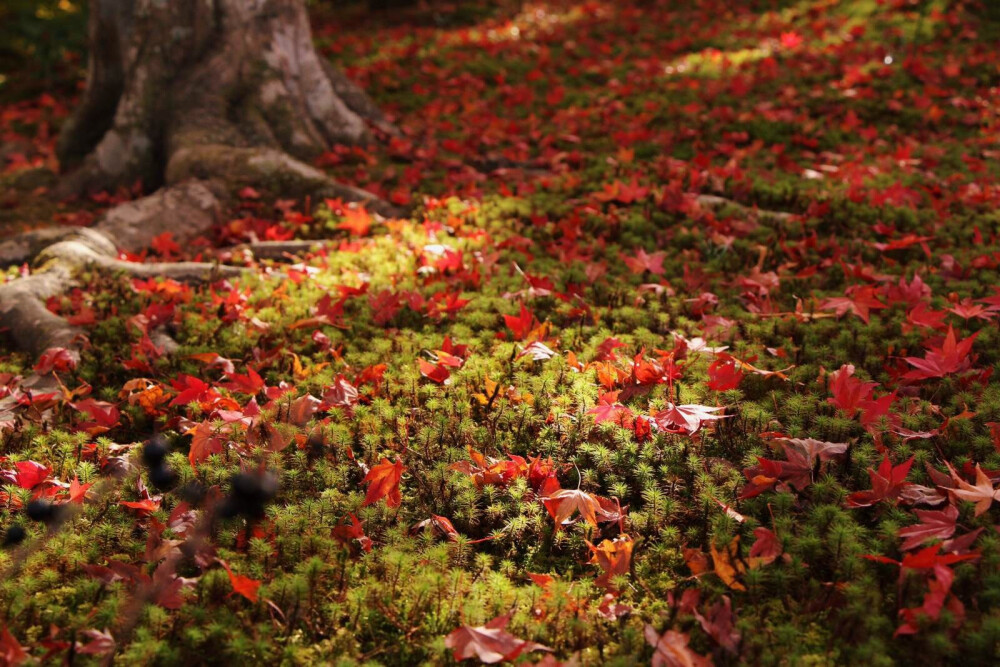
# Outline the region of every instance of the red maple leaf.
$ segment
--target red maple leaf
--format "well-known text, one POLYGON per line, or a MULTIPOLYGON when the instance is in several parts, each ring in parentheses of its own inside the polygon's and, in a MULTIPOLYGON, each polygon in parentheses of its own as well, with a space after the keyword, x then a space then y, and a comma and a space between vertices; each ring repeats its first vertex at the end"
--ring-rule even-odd
POLYGON ((342 215, 343 217, 341 222, 337 224, 336 229, 345 230, 354 235, 359 236, 367 236, 371 228, 371 215, 362 207, 350 208, 344 207, 342 215))
POLYGON ((93 485, 93 483, 81 484, 76 476, 71 482, 68 490, 69 496, 69 502, 73 503, 82 504, 85 502, 88 491, 93 485))
POLYGON ((603 422, 610 421, 623 425, 629 422, 633 417, 632 411, 627 407, 617 402, 620 391, 613 391, 602 394, 599 398, 597 406, 588 410, 587 414, 594 416, 595 424, 599 424, 603 422))
POLYGON ((921 618, 925 619, 924 624, 928 620, 935 621, 939 619, 941 611, 947 607, 953 617, 955 625, 960 625, 964 618, 964 606, 954 595, 950 595, 951 588, 954 578, 954 571, 945 566, 937 566, 933 568, 934 577, 928 582, 928 590, 920 607, 904 608, 899 611, 899 615, 906 621, 896 629, 895 636, 914 634, 919 631, 921 618))
POLYGON ((119 424, 120 411, 114 404, 104 401, 99 401, 92 398, 87 398, 70 404, 70 406, 89 416, 93 421, 80 423, 79 428, 91 435, 97 435, 113 428, 119 424))
POLYGON ((914 456, 903 463, 893 467, 888 457, 885 457, 877 472, 869 467, 868 471, 873 489, 853 493, 848 496, 847 503, 848 507, 857 508, 871 506, 883 500, 895 500, 909 484, 905 481, 914 460, 914 456))
POLYGON ((320 409, 326 409, 330 407, 336 407, 351 408, 359 402, 359 393, 357 388, 353 385, 342 375, 338 375, 333 384, 325 388, 325 391, 320 409))
POLYGON ((879 385, 874 382, 864 382, 854 377, 853 374, 855 369, 853 365, 843 365, 839 370, 830 373, 830 390, 833 395, 827 402, 846 412, 853 414, 860 405, 871 397, 873 389, 879 385))
POLYGON ((822 463, 845 453, 847 449, 847 443, 833 443, 810 439, 800 439, 782 438, 786 461, 771 460, 758 457, 758 465, 747 468, 742 471, 749 483, 741 493, 740 498, 751 498, 776 486, 779 491, 785 491, 792 487, 800 491, 806 488, 812 483, 816 462, 822 463))
POLYGON ((901 576, 907 570, 932 570, 940 566, 947 566, 959 562, 979 559, 980 552, 973 552, 962 554, 950 553, 940 554, 941 544, 934 544, 918 551, 904 555, 903 560, 899 561, 882 555, 864 554, 864 558, 877 562, 898 565, 901 569, 901 576))
POLYGON ((595 580, 595 584, 602 588, 614 590, 612 578, 627 574, 629 571, 634 543, 631 537, 627 535, 621 535, 613 540, 604 539, 597 547, 588 541, 586 543, 592 553, 590 563, 598 565, 604 572, 595 580))
POLYGON ((755 541, 751 548, 748 558, 751 569, 769 564, 775 560, 782 554, 783 550, 782 544, 776 534, 772 531, 764 527, 759 527, 754 529, 755 541))
POLYGON ((419 359, 418 362, 421 375, 438 384, 444 384, 450 378, 450 373, 446 367, 442 365, 429 362, 423 359, 419 359))
POLYGON ((157 236, 152 239, 150 246, 156 253, 165 259, 173 257, 180 254, 181 250, 180 246, 174 241, 172 233, 168 231, 157 236))
POLYGON ((713 390, 718 391, 724 391, 738 388, 745 375, 735 361, 731 359, 718 359, 708 366, 708 372, 709 378, 708 387, 713 390))
POLYGON ((505 315, 503 316, 505 324, 513 333, 516 340, 524 340, 534 327, 535 319, 533 313, 522 303, 520 306, 520 311, 518 316, 505 315))
POLYGON ((654 275, 664 275, 663 262, 666 256, 666 251, 660 251, 651 254, 647 254, 643 248, 637 250, 635 257, 628 257, 622 253, 621 258, 633 274, 641 274, 647 270, 654 275))
POLYGON ((901 420, 898 415, 890 413, 890 409, 895 401, 897 396, 895 390, 894 392, 874 399, 867 399, 862 401, 858 404, 861 410, 860 423, 868 432, 873 433, 875 429, 882 417, 886 417, 891 423, 897 423, 901 420))
POLYGON ((822 310, 834 310, 838 318, 849 312, 855 314, 865 323, 869 324, 870 311, 887 308, 886 304, 882 303, 875 295, 875 288, 869 285, 856 285, 848 288, 845 297, 834 297, 826 299, 818 306, 822 310))
POLYGON ((19 665, 28 660, 29 654, 14 636, 13 637, 5 626, 0 632, 0 657, 3 661, 3 664, 13 666, 19 665))
POLYGON ((192 468, 196 468, 198 464, 208 459, 211 455, 223 452, 224 448, 224 441, 217 433, 209 421, 199 423, 185 433, 192 436, 192 440, 189 452, 189 458, 192 468))
POLYGON ((370 294, 368 298, 370 306, 373 312, 373 321, 380 326, 384 326, 393 320, 403 306, 402 295, 388 290, 382 290, 379 292, 370 294))
POLYGON ((924 358, 908 357, 904 360, 916 369, 904 374, 903 378, 909 380, 919 380, 931 378, 940 378, 950 374, 961 372, 968 369, 974 359, 970 359, 970 352, 978 332, 958 342, 953 329, 950 325, 947 334, 941 347, 929 347, 924 358))
POLYGON ((668 630, 660 636, 652 625, 646 625, 644 635, 648 644, 654 647, 654 654, 651 663, 652 667, 710 667, 713 663, 711 659, 698 654, 688 647, 689 638, 686 634, 673 630, 668 630))
POLYGON ((125 507, 135 510, 140 517, 145 517, 160 509, 161 499, 146 498, 139 501, 122 501, 120 504, 125 507))
POLYGON ((226 372, 225 376, 229 381, 218 385, 229 390, 248 395, 254 396, 267 387, 266 384, 256 370, 248 367, 248 371, 246 375, 238 374, 234 372, 226 372))
POLYGON ((915 514, 920 519, 920 523, 899 530, 898 537, 906 538, 900 548, 905 551, 913 549, 930 540, 935 539, 945 540, 954 534, 959 513, 956 507, 949 505, 943 510, 915 510, 915 514))
POLYGON ((49 373, 62 373, 73 370, 77 367, 78 359, 78 354, 62 347, 46 348, 32 369, 40 375, 45 375, 49 373))
POLYGON ((44 481, 51 472, 51 469, 39 463, 30 460, 15 463, 17 469, 16 478, 16 482, 18 486, 24 489, 32 489, 44 481))
POLYGON ((360 547, 366 552, 370 552, 373 545, 372 540, 364 533, 363 524, 353 513, 349 514, 350 524, 342 524, 335 526, 332 532, 333 537, 344 543, 350 544, 353 540, 357 540, 360 547))
POLYGON ((170 406, 186 405, 193 402, 208 402, 219 396, 218 393, 207 383, 195 377, 182 373, 175 380, 171 380, 171 384, 172 388, 180 393, 171 401, 170 406))
POLYGON ((940 311, 931 309, 925 303, 921 302, 916 305, 907 313, 906 320, 903 325, 903 333, 906 334, 914 327, 920 327, 937 330, 944 328, 947 315, 947 311, 940 311))
POLYGON ((713 407, 693 404, 683 405, 675 405, 668 402, 668 408, 654 415, 654 421, 658 428, 667 432, 693 434, 697 433, 706 422, 727 418, 729 415, 714 414, 725 409, 724 407, 713 407))
POLYGON ((386 458, 382 458, 380 463, 372 467, 362 481, 363 484, 369 484, 365 499, 362 506, 367 506, 373 504, 382 498, 386 498, 386 505, 391 508, 399 507, 401 503, 401 495, 399 487, 402 474, 406 469, 398 459, 396 463, 392 463, 386 458))
POLYGON ((460 298, 460 292, 437 292, 431 296, 427 306, 427 315, 433 319, 438 319, 445 315, 452 316, 467 305, 472 300, 460 298))
POLYGON ((975 318, 987 321, 994 319, 996 317, 996 313, 992 311, 986 306, 979 304, 973 303, 971 299, 967 298, 962 301, 954 304, 948 311, 967 321, 971 319, 975 318))

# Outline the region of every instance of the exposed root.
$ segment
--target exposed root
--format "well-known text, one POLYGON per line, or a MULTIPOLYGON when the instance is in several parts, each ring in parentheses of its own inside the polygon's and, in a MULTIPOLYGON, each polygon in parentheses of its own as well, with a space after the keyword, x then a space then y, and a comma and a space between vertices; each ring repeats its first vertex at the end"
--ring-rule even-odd
POLYGON ((5 268, 14 265, 19 265, 28 262, 47 246, 65 238, 79 231, 78 227, 58 226, 24 232, 0 243, 0 268, 5 268))
POLYGON ((735 208, 743 210, 749 215, 754 215, 757 219, 765 222, 769 221, 784 222, 793 218, 795 214, 789 212, 768 210, 747 206, 736 201, 715 195, 702 194, 697 197, 698 203, 705 208, 715 211, 726 208, 735 208))
POLYGON ((72 285, 72 273, 69 267, 57 263, 43 272, 0 285, 0 330, 6 330, 19 348, 37 356, 50 347, 62 347, 76 351, 78 341, 83 331, 46 309, 46 300, 64 292, 72 285))
MULTIPOLYGON (((282 197, 309 198, 316 204, 326 197, 360 203, 373 213, 395 218, 402 211, 368 192, 335 182, 305 161, 337 145, 369 142, 369 125, 391 134, 399 133, 363 92, 315 52, 304 1, 298 0, 178 0, 134 3, 121 0, 90 0, 90 72, 83 101, 59 139, 59 154, 68 173, 54 191, 57 196, 142 184, 145 188, 162 187, 148 196, 113 208, 94 227, 84 230, 50 229, 0 243, 0 266, 34 261, 34 275, 0 286, 0 328, 9 328, 17 344, 37 354, 52 346, 73 347, 81 332, 45 309, 45 300, 70 288, 75 273, 85 269, 196 282, 238 275, 241 268, 200 263, 134 263, 118 259, 118 249, 135 253, 149 247, 157 236, 169 231, 178 242, 207 232, 236 193, 247 186, 282 197)), ((303 247, 252 249, 278 259, 303 247)))
MULTIPOLYGON (((35 270, 31 275, 0 285, 0 329, 8 332, 18 347, 36 356, 51 347, 65 347, 77 356, 84 337, 83 331, 47 309, 45 301, 73 287, 75 274, 87 269, 111 273, 118 272, 137 278, 165 277, 184 282, 201 282, 239 275, 243 271, 237 267, 194 262, 158 263, 135 263, 118 259, 118 247, 135 252, 148 247, 156 236, 170 230, 181 241, 205 233, 215 221, 220 202, 206 183, 188 182, 114 208, 93 228, 55 228, 22 235, 0 246, 0 250, 20 262, 32 261, 35 270)), ((156 332, 156 344, 169 350, 177 347, 164 332, 156 332)))
POLYGON ((228 252, 235 255, 244 252, 248 252, 258 259, 277 261, 293 261, 296 255, 317 250, 330 242, 323 240, 291 240, 289 241, 265 241, 243 244, 229 248, 228 252))
POLYGON ((142 278, 162 277, 184 282, 208 282, 223 277, 235 277, 243 271, 239 268, 199 262, 138 263, 117 259, 117 249, 107 236, 93 229, 83 229, 76 235, 49 246, 38 255, 37 261, 43 268, 52 261, 67 266, 74 270, 85 269, 96 269, 108 272, 121 272, 131 277, 142 278))

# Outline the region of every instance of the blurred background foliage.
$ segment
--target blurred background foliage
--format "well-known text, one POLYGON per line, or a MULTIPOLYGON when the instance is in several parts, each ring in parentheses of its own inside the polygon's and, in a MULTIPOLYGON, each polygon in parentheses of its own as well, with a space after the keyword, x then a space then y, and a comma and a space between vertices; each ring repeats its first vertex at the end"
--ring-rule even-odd
MULTIPOLYGON (((52 90, 53 86, 66 85, 67 77, 61 76, 67 68, 76 69, 81 68, 86 43, 87 23, 86 3, 81 0, 3 0, 0 4, 0 98, 6 99, 28 97, 52 90), (16 78, 16 89, 11 87, 16 78)), ((75 81, 75 77, 69 77, 68 81, 75 81)))

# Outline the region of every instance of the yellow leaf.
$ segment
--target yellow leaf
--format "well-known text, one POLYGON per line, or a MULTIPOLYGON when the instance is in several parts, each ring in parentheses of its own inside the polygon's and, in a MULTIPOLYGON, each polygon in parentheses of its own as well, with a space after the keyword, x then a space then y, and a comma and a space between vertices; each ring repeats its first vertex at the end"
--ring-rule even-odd
POLYGON ((717 550, 713 542, 710 546, 710 552, 714 566, 714 571, 731 590, 746 591, 745 586, 737 580, 737 576, 745 572, 745 566, 738 559, 739 536, 737 536, 722 550, 717 550))

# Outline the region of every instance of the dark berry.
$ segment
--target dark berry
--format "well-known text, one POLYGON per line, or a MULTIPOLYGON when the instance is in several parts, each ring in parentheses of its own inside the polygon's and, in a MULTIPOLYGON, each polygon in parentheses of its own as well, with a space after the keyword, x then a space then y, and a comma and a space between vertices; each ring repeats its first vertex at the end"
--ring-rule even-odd
POLYGON ((35 521, 47 524, 54 523, 59 517, 60 511, 60 507, 47 500, 41 499, 36 499, 29 502, 26 508, 26 512, 29 518, 35 521))
POLYGON ((271 473, 240 473, 234 476, 232 480, 230 493, 219 511, 225 516, 234 516, 238 514, 250 518, 258 519, 263 517, 266 505, 276 496, 278 489, 277 478, 271 473))
POLYGON ((164 436, 157 434, 152 437, 144 446, 142 453, 144 464, 150 468, 155 468, 160 467, 171 450, 169 444, 164 436))
POLYGON ((198 506, 204 500, 206 493, 205 487, 197 481, 191 481, 179 488, 176 492, 178 497, 192 505, 198 506))
POLYGON ((4 547, 10 547, 15 546, 23 542, 27 535, 25 528, 21 524, 16 524, 9 527, 6 532, 4 537, 3 544, 4 547))
POLYGON ((161 464, 152 467, 149 473, 149 479, 151 484, 158 490, 167 490, 173 487, 177 481, 177 473, 168 466, 161 463, 161 464))

